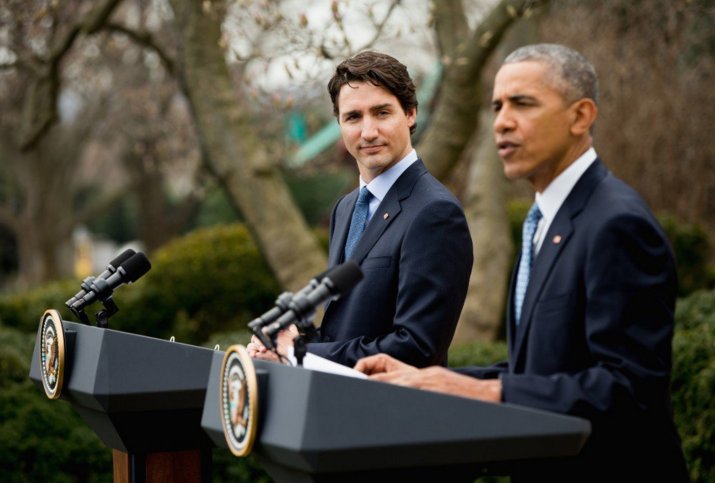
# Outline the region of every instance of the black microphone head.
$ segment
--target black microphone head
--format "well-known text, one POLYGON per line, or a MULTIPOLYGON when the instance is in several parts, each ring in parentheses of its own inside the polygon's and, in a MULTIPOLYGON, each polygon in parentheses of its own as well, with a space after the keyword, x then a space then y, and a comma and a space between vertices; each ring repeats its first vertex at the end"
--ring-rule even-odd
POLYGON ((334 267, 336 268, 326 270, 313 277, 313 280, 315 280, 319 282, 321 282, 323 278, 327 275, 333 270, 338 267, 334 267))
POLYGON ((147 257, 141 252, 137 252, 129 258, 119 267, 124 273, 123 282, 130 283, 135 281, 151 269, 151 264, 147 257))
POLYGON ((108 267, 111 267, 115 269, 117 268, 130 258, 136 253, 132 248, 128 248, 109 262, 108 267))
POLYGON ((325 276, 326 279, 329 279, 332 284, 331 292, 335 294, 343 294, 350 290, 359 282, 363 279, 363 273, 358 264, 353 261, 348 261, 330 270, 325 276))

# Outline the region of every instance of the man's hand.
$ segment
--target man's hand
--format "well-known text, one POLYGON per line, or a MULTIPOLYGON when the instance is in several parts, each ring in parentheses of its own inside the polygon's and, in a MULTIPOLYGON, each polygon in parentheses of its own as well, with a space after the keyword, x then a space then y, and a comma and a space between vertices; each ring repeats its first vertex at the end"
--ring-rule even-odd
POLYGON ((496 379, 490 380, 481 380, 454 372, 442 367, 436 366, 420 369, 401 362, 385 354, 379 354, 358 360, 355 369, 368 375, 370 379, 410 387, 470 398, 494 402, 501 402, 501 381, 496 379))
MULTIPOLYGON (((250 357, 262 360, 266 360, 276 362, 281 362, 281 360, 276 353, 266 348, 255 335, 251 337, 251 341, 247 346, 247 351, 250 357)), ((288 349, 293 346, 293 339, 298 335, 298 331, 294 324, 285 329, 276 336, 276 349, 279 354, 285 357, 288 353, 288 349)))
POLYGON ((354 368, 358 371, 370 375, 375 375, 385 373, 392 373, 400 371, 418 371, 418 369, 400 361, 386 354, 381 353, 358 360, 354 368))

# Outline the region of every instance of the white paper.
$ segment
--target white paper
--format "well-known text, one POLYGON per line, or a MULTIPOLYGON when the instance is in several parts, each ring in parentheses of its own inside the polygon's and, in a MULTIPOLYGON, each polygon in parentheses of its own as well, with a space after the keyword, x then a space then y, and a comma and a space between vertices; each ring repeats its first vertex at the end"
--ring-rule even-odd
MULTIPOLYGON (((351 368, 337 363, 308 352, 303 359, 303 368, 323 372, 346 376, 366 379, 367 375, 351 368)), ((293 366, 297 365, 297 361, 294 355, 293 347, 288 347, 288 358, 293 366)))

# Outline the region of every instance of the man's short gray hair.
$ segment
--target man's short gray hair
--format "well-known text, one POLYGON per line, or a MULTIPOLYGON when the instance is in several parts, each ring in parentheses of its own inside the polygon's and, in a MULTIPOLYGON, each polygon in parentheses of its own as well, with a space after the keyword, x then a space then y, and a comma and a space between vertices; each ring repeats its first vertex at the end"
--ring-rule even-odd
POLYGON ((519 48, 513 52, 504 60, 503 65, 527 61, 532 61, 545 63, 554 77, 555 87, 559 90, 566 101, 570 103, 583 98, 589 98, 597 103, 599 90, 597 77, 594 66, 579 52, 560 44, 534 44, 519 48))

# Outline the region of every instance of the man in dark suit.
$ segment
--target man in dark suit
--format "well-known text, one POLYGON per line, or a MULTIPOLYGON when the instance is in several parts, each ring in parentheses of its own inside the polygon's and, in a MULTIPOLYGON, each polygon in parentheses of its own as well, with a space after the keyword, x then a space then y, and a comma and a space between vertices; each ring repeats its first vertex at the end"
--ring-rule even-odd
MULTIPOLYGON (((386 353, 415 366, 446 365, 447 354, 466 295, 473 260, 471 239, 463 211, 455 197, 428 172, 412 147, 410 135, 415 129, 417 105, 415 87, 405 66, 392 57, 378 52, 367 51, 357 54, 338 65, 328 87, 344 144, 356 161, 360 177, 360 187, 338 201, 331 214, 329 261, 331 267, 350 259, 360 265, 365 278, 346 295, 328 305, 316 341, 306 345, 309 352, 351 367, 361 358, 372 354, 386 353)), ((287 331, 279 337, 279 351, 288 346, 295 331, 287 331)), ((257 357, 271 357, 253 340, 248 352, 257 357)))
POLYGON ((687 470, 671 415, 670 396, 671 351, 676 285, 674 261, 666 237, 643 200, 631 189, 608 171, 592 147, 591 129, 597 116, 597 79, 592 65, 578 53, 561 45, 542 44, 520 48, 507 58, 497 74, 493 94, 495 138, 507 178, 526 178, 536 192, 536 201, 525 222, 522 252, 511 282, 508 312, 509 361, 486 368, 465 368, 455 371, 435 367, 418 370, 381 354, 359 361, 356 368, 379 380, 495 402, 506 402, 589 418, 593 431, 581 454, 575 458, 535 462, 514 467, 516 480, 553 481, 688 481, 687 470))

